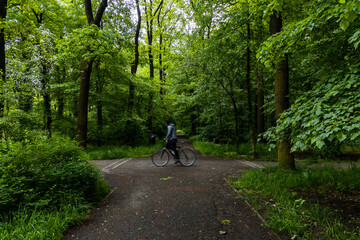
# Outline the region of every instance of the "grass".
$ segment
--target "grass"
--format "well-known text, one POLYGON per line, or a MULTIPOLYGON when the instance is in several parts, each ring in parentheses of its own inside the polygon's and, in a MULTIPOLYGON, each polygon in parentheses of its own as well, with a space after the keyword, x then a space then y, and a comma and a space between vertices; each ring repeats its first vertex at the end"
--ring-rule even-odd
POLYGON ((337 215, 335 210, 325 205, 320 205, 317 201, 320 199, 307 199, 303 193, 315 192, 317 197, 325 198, 327 194, 331 194, 335 191, 347 194, 355 193, 360 190, 360 168, 343 169, 325 168, 299 168, 295 171, 278 169, 277 167, 268 167, 260 170, 256 169, 244 172, 239 179, 231 179, 233 186, 238 189, 240 194, 250 202, 254 208, 260 211, 264 216, 270 227, 279 232, 287 232, 294 239, 359 239, 360 235, 360 226, 355 229, 347 228, 346 223, 339 215, 337 215))
POLYGON ((89 158, 89 160, 101 160, 126 158, 130 158, 143 157, 151 155, 155 150, 160 148, 163 147, 163 143, 159 140, 155 145, 139 146, 134 147, 128 146, 120 146, 108 145, 99 147, 91 146, 88 147, 87 151, 89 158))
POLYGON ((24 208, 15 213, 10 217, 5 217, 1 223, 0 221, 0 239, 5 240, 43 240, 47 239, 58 240, 62 239, 64 232, 70 227, 79 225, 83 220, 90 209, 90 205, 72 203, 74 204, 64 205, 59 209, 53 209, 52 211, 46 210, 28 210, 24 208))
MULTIPOLYGON (((190 138, 195 148, 205 155, 210 155, 220 157, 236 158, 240 158, 253 159, 253 155, 252 148, 250 143, 243 143, 239 144, 238 152, 236 152, 236 144, 226 144, 222 145, 211 142, 198 141, 196 137, 194 138, 190 138)), ((257 144, 257 152, 258 156, 257 160, 268 161, 276 161, 276 150, 268 151, 266 144, 259 143, 261 144, 257 144)))

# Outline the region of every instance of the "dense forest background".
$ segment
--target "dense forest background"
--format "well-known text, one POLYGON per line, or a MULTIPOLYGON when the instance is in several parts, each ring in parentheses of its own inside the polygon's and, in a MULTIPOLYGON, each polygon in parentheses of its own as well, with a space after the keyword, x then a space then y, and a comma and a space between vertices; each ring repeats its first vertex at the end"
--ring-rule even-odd
POLYGON ((0 67, 2 73, 0 103, 0 124, 3 144, 7 142, 30 141, 36 136, 52 137, 62 135, 75 139, 81 146, 94 145, 136 145, 147 144, 150 135, 163 137, 165 129, 164 120, 169 119, 175 122, 178 128, 190 135, 197 135, 200 140, 224 144, 236 144, 251 143, 254 156, 258 142, 266 142, 277 147, 280 166, 294 168, 292 151, 317 151, 327 155, 338 155, 344 146, 358 146, 360 137, 360 99, 359 63, 360 23, 357 19, 360 12, 360 3, 356 0, 293 1, 271 0, 184 0, 85 1, 71 0, 8 0, 1 2, 0 67))
MULTIPOLYGON (((278 160, 278 167, 273 166, 241 172, 239 179, 228 179, 241 195, 270 222, 269 227, 280 233, 287 232, 291 239, 359 239, 359 198, 360 174, 356 163, 336 165, 338 169, 326 167, 317 168, 309 165, 322 158, 339 158, 351 152, 359 163, 360 119, 360 0, 106 0, 0 0, 0 239, 62 239, 64 231, 88 218, 89 211, 111 191, 103 177, 104 173, 89 160, 115 159, 116 167, 122 159, 148 156, 163 144, 162 140, 166 134, 165 119, 175 123, 179 132, 187 135, 197 149, 204 155, 243 159, 278 160), (306 156, 306 161, 296 161, 297 167, 295 171, 295 156, 306 156), (151 136, 158 137, 155 145, 149 145, 151 136)), ((231 221, 223 220, 217 225, 227 225, 231 221)), ((129 193, 122 187, 117 189, 122 194, 129 193)), ((115 181, 123 185, 122 177, 115 181)))

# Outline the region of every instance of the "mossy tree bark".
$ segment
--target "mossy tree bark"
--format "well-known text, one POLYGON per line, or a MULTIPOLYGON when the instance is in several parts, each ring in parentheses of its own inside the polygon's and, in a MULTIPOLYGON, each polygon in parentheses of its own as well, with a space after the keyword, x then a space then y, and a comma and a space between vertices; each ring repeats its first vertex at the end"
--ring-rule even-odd
MULTIPOLYGON (((276 68, 275 87, 275 109, 276 119, 278 120, 280 116, 284 111, 288 109, 290 105, 289 100, 289 72, 288 59, 287 55, 281 59, 276 68)), ((277 142, 278 160, 278 164, 279 168, 295 169, 295 166, 293 154, 291 154, 291 148, 290 143, 288 139, 282 139, 277 142)), ((282 18, 280 13, 274 10, 273 14, 270 17, 270 34, 275 34, 281 31, 282 27, 282 18)))

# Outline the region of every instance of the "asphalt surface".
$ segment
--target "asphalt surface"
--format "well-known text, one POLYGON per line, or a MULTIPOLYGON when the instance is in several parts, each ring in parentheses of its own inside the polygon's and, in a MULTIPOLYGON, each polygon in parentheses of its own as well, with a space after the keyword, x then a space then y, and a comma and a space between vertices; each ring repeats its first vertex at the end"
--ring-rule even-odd
MULTIPOLYGON (((63 239, 98 239, 141 240, 146 239, 187 240, 238 239, 255 240, 275 239, 279 238, 268 228, 263 226, 262 222, 255 212, 241 199, 237 195, 226 181, 227 177, 239 175, 239 170, 249 169, 260 166, 250 162, 204 156, 197 152, 197 160, 192 167, 184 167, 174 163, 172 158, 166 167, 157 167, 151 162, 151 158, 104 160, 94 162, 101 169, 111 188, 111 192, 92 212, 82 226, 70 230, 63 239)), ((187 140, 181 146, 193 148, 187 140)))

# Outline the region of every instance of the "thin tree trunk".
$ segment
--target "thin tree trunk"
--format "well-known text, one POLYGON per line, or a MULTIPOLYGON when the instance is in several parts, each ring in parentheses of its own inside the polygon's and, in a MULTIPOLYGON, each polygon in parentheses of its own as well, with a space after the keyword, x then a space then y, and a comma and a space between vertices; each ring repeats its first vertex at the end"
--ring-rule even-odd
MULTIPOLYGON (((289 108, 289 74, 288 59, 286 55, 278 64, 276 68, 275 87, 275 107, 276 119, 278 119, 283 112, 289 108)), ((290 151, 291 149, 290 143, 288 139, 283 139, 277 143, 278 153, 278 166, 281 168, 291 169, 295 169, 295 165, 293 155, 290 151)), ((270 18, 270 33, 275 34, 281 31, 282 27, 282 19, 280 13, 274 11, 270 18)))
MULTIPOLYGON (((134 60, 131 65, 131 73, 134 77, 136 75, 139 62, 139 38, 141 26, 141 16, 140 5, 139 0, 135 0, 136 2, 138 19, 136 29, 134 43, 135 43, 135 47, 134 52, 135 52, 134 56, 134 60)), ((133 83, 131 82, 130 81, 129 92, 129 110, 132 111, 132 108, 134 103, 135 87, 133 83)))
POLYGON ((42 93, 44 104, 44 119, 45 123, 44 125, 44 129, 48 131, 50 136, 51 136, 51 126, 52 122, 51 109, 51 101, 50 96, 48 83, 47 76, 47 68, 45 64, 43 62, 42 71, 42 78, 41 82, 42 86, 42 93))
MULTIPOLYGON (((155 17, 158 11, 161 10, 162 6, 164 0, 161 0, 161 1, 158 6, 154 13, 152 13, 152 7, 153 3, 152 0, 150 0, 150 8, 148 13, 146 3, 147 5, 146 0, 145 1, 145 6, 146 18, 147 28, 148 46, 149 50, 148 50, 150 74, 150 81, 152 82, 154 78, 154 59, 152 51, 153 35, 153 17, 155 17)), ((153 128, 152 129, 153 115, 153 105, 154 93, 150 91, 149 95, 148 116, 147 122, 147 126, 150 132, 152 132, 153 128)))
POLYGON ((264 81, 263 76, 262 69, 260 64, 259 63, 256 70, 257 86, 257 118, 256 116, 257 122, 257 133, 258 135, 264 133, 265 131, 265 125, 264 106, 264 81))
POLYGON ((237 105, 235 99, 234 100, 232 96, 232 100, 234 111, 235 124, 236 144, 236 153, 239 153, 239 125, 238 112, 237 105))
POLYGON ((248 112, 248 117, 250 134, 252 146, 252 150, 255 158, 257 158, 256 145, 256 139, 254 126, 253 117, 253 111, 251 97, 251 85, 250 81, 251 63, 251 55, 250 44, 251 36, 250 25, 251 24, 247 23, 247 32, 248 38, 247 45, 247 67, 246 78, 247 92, 248 112))
MULTIPOLYGON (((65 102, 65 101, 64 97, 62 93, 59 94, 61 95, 57 95, 57 118, 62 118, 64 114, 65 102)), ((66 73, 64 68, 57 68, 57 71, 62 74, 60 74, 60 82, 64 82, 64 77, 66 73)))
MULTIPOLYGON (((147 19, 147 27, 148 45, 148 49, 149 65, 149 69, 150 81, 152 82, 154 78, 154 64, 152 51, 153 31, 152 9, 152 1, 150 1, 151 5, 150 6, 150 20, 149 18, 149 14, 147 11, 147 7, 145 6, 146 15, 147 19)), ((149 97, 148 110, 147 127, 151 133, 152 130, 152 122, 153 94, 151 91, 149 94, 149 97)))
MULTIPOLYGON (((48 75, 47 77, 48 72, 46 64, 44 59, 41 64, 42 66, 42 76, 41 80, 42 88, 42 95, 44 103, 44 130, 48 131, 49 135, 50 137, 51 135, 51 126, 52 122, 51 109, 51 101, 49 88, 48 75)), ((37 20, 37 22, 40 26, 43 22, 44 18, 44 12, 37 13, 34 9, 33 12, 37 20)), ((44 55, 41 47, 40 39, 37 44, 39 48, 40 55, 44 55)))
MULTIPOLYGON (((82 72, 81 76, 79 97, 78 106, 78 118, 76 136, 76 140, 80 147, 86 148, 87 144, 87 133, 88 111, 88 101, 90 85, 90 80, 92 68, 93 63, 94 59, 88 60, 84 59, 82 66, 82 72)), ((92 7, 91 0, 84 0, 85 11, 89 26, 94 25, 100 27, 100 23, 104 12, 107 6, 107 0, 102 0, 97 11, 94 19, 92 7)), ((88 47, 88 52, 91 49, 88 47)))
MULTIPOLYGON (((165 94, 163 87, 164 84, 165 86, 164 76, 163 63, 162 59, 163 53, 163 33, 162 24, 160 20, 160 18, 162 7, 159 10, 158 16, 157 21, 158 19, 158 27, 160 32, 159 37, 159 78, 161 86, 160 89, 160 95, 165 95, 163 94, 165 94)), ((162 96, 161 96, 161 100, 162 100, 162 96)))
POLYGON ((223 138, 224 140, 224 136, 223 121, 223 114, 221 100, 219 97, 219 105, 220 109, 219 120, 220 129, 219 130, 219 139, 220 137, 219 141, 222 146, 224 143, 223 138))
MULTIPOLYGON (((135 86, 132 80, 130 80, 129 89, 128 110, 128 115, 129 113, 131 119, 127 120, 125 130, 126 128, 126 137, 125 142, 130 145, 134 145, 135 137, 133 129, 134 124, 132 118, 133 110, 135 95, 135 86)), ((137 9, 137 14, 138 18, 137 23, 135 34, 134 43, 135 44, 134 51, 134 60, 131 64, 131 73, 134 78, 136 75, 139 62, 139 38, 141 27, 141 16, 140 5, 139 0, 135 0, 136 5, 137 9)))
MULTIPOLYGON (((1 118, 4 114, 4 110, 5 104, 4 96, 5 92, 4 91, 4 87, 6 80, 6 66, 5 45, 5 37, 4 28, 1 28, 0 31, 0 72, 1 76, 0 93, 0 116, 1 118)), ((2 22, 6 22, 7 8, 7 0, 2 0, 0 4, 0 17, 2 22)))
POLYGON ((162 33, 161 31, 159 38, 159 49, 160 47, 159 56, 159 78, 161 86, 160 90, 160 94, 163 95, 164 95, 164 91, 163 87, 164 83, 163 72, 162 53, 163 36, 162 33))
POLYGON ((61 96, 57 98, 57 116, 58 118, 62 118, 64 113, 65 104, 64 102, 64 98, 65 97, 61 96))

